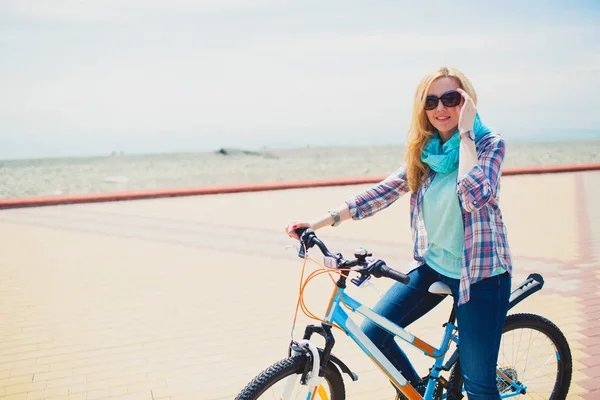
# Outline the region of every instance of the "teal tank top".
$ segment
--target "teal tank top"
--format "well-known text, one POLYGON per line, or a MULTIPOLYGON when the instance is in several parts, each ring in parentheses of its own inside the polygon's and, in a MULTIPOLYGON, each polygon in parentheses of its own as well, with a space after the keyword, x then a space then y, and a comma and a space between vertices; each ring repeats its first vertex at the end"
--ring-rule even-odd
MULTIPOLYGON (((459 280, 461 276, 464 245, 464 225, 462 217, 462 213, 457 194, 457 188, 458 168, 448 173, 437 172, 424 194, 423 203, 424 220, 428 238, 428 248, 423 257, 425 261, 431 268, 448 277, 459 280)), ((493 271, 492 276, 506 272, 503 268, 499 266, 493 271)))
POLYGON ((464 227, 461 210, 456 191, 457 186, 458 168, 449 173, 437 172, 424 194, 423 203, 424 220, 428 239, 428 248, 424 255, 425 262, 436 271, 451 278, 460 279, 461 275, 464 244, 464 227))

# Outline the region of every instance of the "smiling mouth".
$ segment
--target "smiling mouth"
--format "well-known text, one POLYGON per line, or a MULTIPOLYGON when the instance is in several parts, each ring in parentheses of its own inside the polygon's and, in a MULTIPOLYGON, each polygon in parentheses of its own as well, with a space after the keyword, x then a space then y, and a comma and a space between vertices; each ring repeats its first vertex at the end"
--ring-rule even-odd
POLYGON ((450 120, 450 117, 448 116, 446 117, 436 117, 436 120, 443 122, 450 120))

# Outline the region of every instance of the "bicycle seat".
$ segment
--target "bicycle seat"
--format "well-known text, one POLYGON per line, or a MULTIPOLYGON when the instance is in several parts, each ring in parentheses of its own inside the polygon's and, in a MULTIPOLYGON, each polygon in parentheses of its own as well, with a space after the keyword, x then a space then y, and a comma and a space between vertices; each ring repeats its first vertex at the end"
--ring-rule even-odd
POLYGON ((429 288, 429 292, 434 294, 443 295, 451 295, 451 290, 449 286, 440 281, 437 281, 432 284, 429 288))

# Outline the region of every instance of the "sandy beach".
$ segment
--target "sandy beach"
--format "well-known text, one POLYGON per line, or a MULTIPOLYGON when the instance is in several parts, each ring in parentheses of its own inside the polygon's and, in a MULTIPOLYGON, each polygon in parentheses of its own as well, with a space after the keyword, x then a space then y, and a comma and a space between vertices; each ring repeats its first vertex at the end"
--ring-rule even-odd
MULTIPOLYGON (((0 197, 11 198, 46 195, 77 194, 138 190, 193 187, 207 185, 259 183, 370 176, 387 176, 402 164, 404 156, 404 146, 376 146, 363 148, 353 147, 330 147, 283 149, 266 149, 249 152, 232 149, 225 155, 218 152, 139 155, 121 155, 98 157, 0 161, 0 197)), ((552 142, 508 142, 504 168, 600 163, 600 140, 592 141, 552 142)))

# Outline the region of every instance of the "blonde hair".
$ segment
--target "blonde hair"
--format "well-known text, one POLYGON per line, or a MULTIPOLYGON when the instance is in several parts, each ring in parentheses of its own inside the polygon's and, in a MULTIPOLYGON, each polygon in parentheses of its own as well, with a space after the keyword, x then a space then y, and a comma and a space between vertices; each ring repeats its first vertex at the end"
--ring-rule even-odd
POLYGON ((453 68, 442 67, 437 70, 424 77, 418 86, 415 93, 411 123, 408 135, 408 141, 406 153, 407 174, 408 184, 411 192, 417 192, 428 171, 428 167, 421 159, 422 152, 434 132, 434 128, 430 123, 424 108, 426 99, 430 86, 437 78, 448 77, 456 79, 459 85, 473 100, 476 106, 477 100, 475 91, 472 85, 466 76, 458 70, 453 68))

